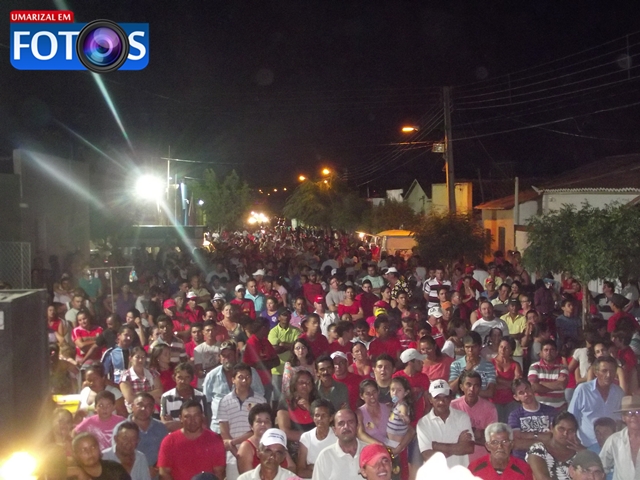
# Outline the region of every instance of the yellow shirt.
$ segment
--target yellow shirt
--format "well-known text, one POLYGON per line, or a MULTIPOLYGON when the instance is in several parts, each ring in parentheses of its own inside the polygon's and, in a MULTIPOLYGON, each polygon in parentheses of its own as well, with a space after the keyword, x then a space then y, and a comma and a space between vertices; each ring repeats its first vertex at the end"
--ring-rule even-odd
MULTIPOLYGON (((518 313, 515 318, 512 318, 510 314, 508 313, 499 318, 507 324, 510 335, 516 335, 520 334, 524 332, 526 328, 526 317, 518 313)), ((516 340, 516 349, 513 353, 513 356, 522 356, 523 354, 522 348, 520 340, 516 340)))

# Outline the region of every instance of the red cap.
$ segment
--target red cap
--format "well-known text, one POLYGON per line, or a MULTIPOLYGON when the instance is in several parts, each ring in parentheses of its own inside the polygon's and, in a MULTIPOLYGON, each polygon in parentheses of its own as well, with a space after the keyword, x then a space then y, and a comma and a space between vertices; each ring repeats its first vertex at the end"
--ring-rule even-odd
POLYGON ((362 449, 359 462, 360 468, 362 468, 366 465, 374 465, 378 462, 380 458, 385 457, 391 459, 390 455, 386 447, 378 444, 369 444, 362 449))
POLYGON ((373 304, 373 307, 384 308, 386 309, 388 306, 388 305, 385 301, 381 300, 377 301, 373 304))
POLYGON ((314 302, 317 303, 323 303, 324 299, 324 297, 320 295, 314 298, 314 302))
POLYGON ((470 275, 472 275, 474 272, 474 267, 472 266, 468 266, 470 267, 466 267, 465 272, 465 274, 470 275))
POLYGON ((166 299, 163 304, 163 308, 167 308, 176 307, 176 302, 172 299, 166 299))

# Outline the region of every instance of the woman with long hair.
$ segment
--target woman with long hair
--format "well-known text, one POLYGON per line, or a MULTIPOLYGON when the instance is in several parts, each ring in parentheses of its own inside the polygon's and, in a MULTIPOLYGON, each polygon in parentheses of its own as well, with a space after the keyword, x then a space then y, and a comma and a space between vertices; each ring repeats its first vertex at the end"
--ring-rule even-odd
POLYGON ((587 381, 588 372, 591 365, 595 359, 595 355, 593 351, 594 344, 601 339, 596 331, 587 329, 584 333, 585 346, 575 349, 569 364, 569 373, 574 375, 576 380, 576 385, 587 381))
POLYGON ((155 370, 159 375, 163 393, 176 387, 176 385, 173 374, 174 367, 171 363, 171 351, 169 346, 165 344, 157 344, 151 351, 149 363, 149 370, 151 371, 155 370))
POLYGON ((294 456, 297 454, 298 444, 302 433, 309 431, 315 427, 313 419, 311 415, 311 404, 319 397, 312 374, 306 370, 300 370, 294 374, 291 380, 288 395, 280 401, 276 418, 277 427, 284 431, 287 436, 289 452, 294 456))
POLYGON ((220 323, 226 330, 229 338, 235 341, 238 346, 238 350, 241 351, 244 346, 244 330, 237 320, 241 311, 237 305, 227 304, 223 308, 223 318, 220 323))
POLYGON ((343 300, 338 304, 338 314, 340 318, 345 314, 351 315, 351 321, 356 321, 364 317, 363 309, 359 301, 355 298, 356 294, 353 286, 348 286, 345 291, 345 296, 343 300))
POLYGON ((147 355, 145 351, 142 347, 136 347, 132 349, 130 359, 130 368, 123 373, 121 379, 119 387, 125 399, 125 404, 129 413, 131 410, 131 405, 136 395, 142 392, 147 392, 153 396, 157 404, 159 405, 163 390, 162 384, 160 380, 160 375, 157 371, 146 368, 146 363, 147 355))
POLYGON ((379 388, 375 380, 371 379, 365 379, 360 384, 360 398, 364 403, 356 412, 358 420, 358 437, 362 442, 370 444, 374 443, 386 445, 388 439, 387 434, 387 424, 390 412, 389 407, 379 401, 379 388))
POLYGON ((372 374, 373 367, 371 359, 369 358, 367 349, 364 343, 357 341, 352 344, 351 350, 354 361, 349 368, 350 372, 365 378, 370 377, 372 374))
POLYGON ((315 381, 316 375, 314 361, 315 360, 309 344, 304 338, 298 338, 293 344, 291 350, 290 360, 285 363, 282 382, 282 391, 284 392, 289 391, 289 388, 291 379, 296 372, 302 370, 306 370, 311 373, 315 381))
POLYGON ((498 350, 500 342, 503 337, 503 333, 501 329, 495 327, 490 330, 488 335, 484 339, 484 346, 480 353, 480 356, 487 361, 490 361, 495 358, 498 354, 498 350))
POLYGON ((432 382, 437 379, 442 379, 448 382, 449 380, 451 364, 452 364, 454 360, 453 358, 443 354, 433 338, 433 337, 426 335, 420 339, 418 344, 420 353, 426 355, 427 357, 423 362, 423 367, 422 371, 429 379, 432 382))
POLYGON ((517 378, 522 378, 522 368, 518 362, 513 359, 513 352, 516 346, 516 342, 513 338, 505 337, 498 342, 498 353, 496 357, 490 360, 496 370, 496 390, 493 398, 493 402, 498 412, 498 422, 507 423, 510 412, 518 407, 518 403, 514 401, 512 390, 512 382, 517 378))

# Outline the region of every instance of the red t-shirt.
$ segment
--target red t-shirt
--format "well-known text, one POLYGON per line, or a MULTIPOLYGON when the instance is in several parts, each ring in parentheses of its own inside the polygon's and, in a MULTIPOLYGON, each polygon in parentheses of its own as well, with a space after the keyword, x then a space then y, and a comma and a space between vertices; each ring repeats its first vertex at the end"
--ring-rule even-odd
POLYGON ((354 373, 347 372, 347 376, 342 379, 337 378, 335 374, 333 375, 333 379, 338 382, 342 383, 346 385, 348 391, 349 405, 351 409, 355 411, 358 407, 360 400, 359 386, 361 382, 364 378, 354 373))
POLYGON ((319 333, 316 336, 312 341, 305 332, 298 337, 305 339, 310 345, 313 356, 317 358, 321 355, 328 354, 330 349, 330 345, 327 339, 323 334, 319 333))
POLYGON ((198 305, 193 311, 187 304, 183 312, 182 311, 183 316, 189 323, 193 323, 202 322, 204 317, 204 309, 198 305))
POLYGON ((375 294, 371 293, 364 293, 364 292, 356 296, 356 299, 360 302, 363 312, 365 318, 373 316, 373 304, 380 300, 375 294))
POLYGON ((533 480, 533 473, 528 463, 521 459, 511 456, 507 465, 502 474, 497 473, 491 464, 489 454, 471 462, 468 468, 475 477, 485 480, 533 480))
POLYGON ((262 362, 278 356, 272 344, 268 340, 267 338, 260 339, 255 335, 251 335, 246 344, 243 356, 243 362, 250 366, 255 368, 259 375, 263 385, 268 385, 271 381, 271 374, 270 370, 266 370, 255 367, 262 362))
POLYGON ((425 415, 426 409, 426 398, 430 383, 429 378, 424 373, 418 372, 412 376, 407 375, 403 369, 393 374, 393 377, 403 377, 407 379, 411 387, 414 401, 414 412, 411 425, 415 427, 418 421, 425 415), (419 396, 420 398, 416 401, 419 396))
POLYGON ((370 344, 368 349, 369 357, 374 361, 380 354, 384 353, 389 354, 392 358, 397 359, 399 355, 402 350, 401 344, 397 337, 388 337, 383 340, 379 338, 374 339, 370 344))
POLYGON ((623 370, 627 372, 633 371, 636 367, 637 363, 636 357, 631 347, 628 346, 618 351, 617 358, 621 361, 623 370))
POLYGON ((354 300, 353 304, 349 306, 343 304, 339 304, 338 307, 338 317, 342 317, 343 314, 347 313, 353 316, 354 315, 358 314, 361 306, 360 307, 360 303, 358 300, 354 300))
POLYGON ((607 324, 607 332, 611 333, 616 330, 617 322, 623 318, 627 318, 634 321, 634 325, 636 321, 633 316, 626 312, 621 311, 614 314, 608 319, 607 324))
POLYGON ((336 341, 329 344, 328 349, 328 354, 330 355, 335 352, 339 351, 344 353, 347 355, 349 364, 353 361, 352 352, 351 354, 352 343, 350 342, 345 346, 340 345, 339 341, 336 341))
MULTIPOLYGON (((74 328, 71 335, 72 341, 74 341, 79 338, 93 337, 97 337, 103 331, 102 327, 98 326, 90 325, 88 330, 80 326, 74 328)), ((91 359, 96 360, 100 360, 101 356, 101 349, 96 349, 93 354, 91 359)), ((76 347, 76 354, 79 359, 84 358, 84 354, 80 348, 76 347)))
POLYGON ((253 319, 257 318, 256 317, 255 306, 253 301, 249 299, 236 299, 231 300, 230 304, 237 305, 240 309, 243 314, 248 316, 253 319))
POLYGON ((308 282, 302 285, 303 294, 305 298, 308 302, 308 312, 312 313, 314 308, 313 306, 315 298, 319 296, 324 296, 324 291, 321 284, 308 282))
POLYGON ((203 472, 213 473, 215 467, 226 467, 226 456, 224 444, 220 435, 208 430, 203 430, 201 435, 197 438, 192 440, 186 438, 181 429, 171 433, 162 440, 159 451, 157 464, 159 468, 171 468, 171 475, 174 480, 190 480, 196 475, 203 472))

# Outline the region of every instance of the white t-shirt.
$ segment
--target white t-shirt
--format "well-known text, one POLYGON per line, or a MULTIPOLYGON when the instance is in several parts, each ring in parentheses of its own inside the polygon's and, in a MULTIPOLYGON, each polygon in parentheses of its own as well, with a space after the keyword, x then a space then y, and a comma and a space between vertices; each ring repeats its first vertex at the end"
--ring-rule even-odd
POLYGON ((317 458, 320 452, 325 448, 337 442, 337 438, 334 433, 332 428, 329 428, 328 434, 326 438, 322 440, 317 440, 316 433, 317 429, 313 428, 312 430, 303 433, 300 438, 300 442, 308 449, 307 460, 307 464, 315 464, 317 458))
MULTIPOLYGON (((445 422, 439 417, 434 414, 433 410, 422 418, 417 424, 416 429, 420 453, 432 449, 432 442, 456 444, 461 433, 466 430, 472 433, 472 427, 469 415, 461 411, 450 407, 450 413, 445 422)), ((447 464, 450 468, 456 465, 468 467, 469 463, 469 455, 452 455, 447 458, 447 464)))
POLYGON ((489 334, 492 328, 499 328, 502 330, 503 336, 509 336, 509 332, 508 325, 503 320, 495 318, 489 321, 481 318, 474 323, 472 327, 472 331, 476 331, 484 341, 485 337, 489 334))
POLYGON ((581 377, 586 378, 590 365, 588 358, 587 350, 586 346, 582 348, 575 349, 573 354, 573 358, 579 362, 579 369, 581 377))
MULTIPOLYGON (((80 402, 79 409, 84 410, 88 412, 87 416, 91 416, 95 414, 95 398, 97 393, 92 390, 88 387, 84 387, 80 393, 80 402)), ((123 396, 121 392, 118 388, 108 385, 104 389, 114 394, 116 401, 123 396)))

